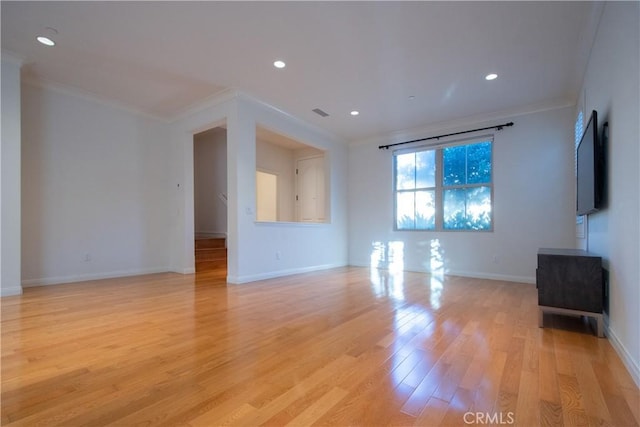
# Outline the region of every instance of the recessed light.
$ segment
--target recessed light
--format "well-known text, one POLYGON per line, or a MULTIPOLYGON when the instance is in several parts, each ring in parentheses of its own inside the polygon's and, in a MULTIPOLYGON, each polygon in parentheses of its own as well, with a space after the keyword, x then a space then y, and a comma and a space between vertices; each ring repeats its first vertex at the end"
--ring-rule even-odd
POLYGON ((286 64, 281 60, 277 60, 273 63, 274 67, 275 67, 280 69, 285 68, 286 64))
POLYGON ((45 36, 37 36, 36 38, 38 42, 39 42, 44 45, 49 46, 54 46, 55 44, 55 42, 51 39, 45 36))
POLYGON ((414 100, 416 97, 413 95, 412 95, 407 98, 410 100, 414 100))
POLYGON ((485 79, 490 81, 491 80, 495 80, 498 76, 497 74, 493 73, 487 75, 486 74, 485 79))
POLYGON ((354 110, 350 112, 350 115, 355 116, 359 115, 360 114, 359 111, 355 110, 354 110))

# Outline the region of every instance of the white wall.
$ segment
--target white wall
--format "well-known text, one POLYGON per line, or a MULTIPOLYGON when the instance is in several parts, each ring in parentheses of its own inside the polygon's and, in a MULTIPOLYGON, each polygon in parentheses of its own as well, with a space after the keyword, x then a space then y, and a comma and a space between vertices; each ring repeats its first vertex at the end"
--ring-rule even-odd
POLYGON ((432 271, 432 261, 441 255, 444 261, 444 272, 449 274, 534 283, 538 247, 573 247, 575 243, 575 216, 572 139, 573 107, 550 110, 504 119, 490 123, 471 123, 458 129, 434 130, 422 137, 493 125, 511 120, 516 124, 495 133, 493 148, 494 209, 493 214, 494 232, 455 232, 393 231, 392 150, 379 150, 376 145, 365 143, 353 146, 349 152, 349 255, 351 265, 370 266, 372 253, 377 245, 382 244, 388 247, 390 242, 401 242, 404 247, 404 269, 416 271, 432 271))
POLYGON ((639 28, 640 6, 639 2, 605 2, 602 16, 586 72, 583 90, 586 112, 598 111, 600 125, 608 119, 610 127, 608 154, 608 208, 588 218, 588 250, 602 256, 609 271, 609 305, 608 336, 622 357, 636 381, 640 386, 640 271, 640 175, 638 166, 640 161, 639 139, 640 131, 640 32, 639 28))
POLYGON ((198 134, 194 136, 194 167, 195 179, 194 183, 195 223, 195 232, 202 233, 226 234, 227 226, 227 206, 222 196, 227 194, 227 176, 226 129, 218 127, 198 134))
POLYGON ((169 269, 168 254, 168 141, 166 124, 62 91, 23 85, 22 110, 22 277, 25 286, 164 271, 169 269))
POLYGON ((194 233, 195 227, 194 200, 194 135, 227 123, 227 230, 228 270, 233 272, 236 267, 235 247, 236 211, 235 202, 232 197, 234 183, 228 179, 235 173, 236 165, 230 162, 235 148, 229 142, 235 132, 229 129, 228 120, 234 121, 236 117, 232 93, 228 93, 226 97, 220 96, 213 105, 196 107, 170 123, 169 166, 169 263, 171 271, 186 274, 195 273, 194 233))
POLYGON ((181 272, 193 271, 193 199, 193 150, 192 135, 208 128, 217 122, 227 121, 228 204, 228 282, 242 283, 265 278, 346 265, 347 261, 347 196, 345 183, 347 178, 346 147, 340 142, 269 106, 242 94, 230 94, 216 104, 195 110, 172 123, 172 185, 176 189, 171 196, 173 207, 171 242, 172 251, 171 260, 173 270, 181 272), (329 224, 262 223, 255 222, 256 192, 256 128, 259 124, 273 131, 327 151, 330 173, 332 220, 329 224))
POLYGON ((246 215, 240 215, 241 231, 240 238, 241 246, 240 274, 231 281, 242 282, 312 270, 347 265, 347 192, 344 184, 347 178, 347 149, 343 143, 321 133, 266 105, 255 102, 250 99, 240 98, 239 103, 240 111, 245 121, 242 125, 248 127, 246 137, 249 143, 243 144, 241 168, 238 176, 246 185, 242 186, 243 191, 239 196, 239 203, 246 215), (331 222, 324 224, 300 224, 258 223, 254 222, 254 214, 246 214, 247 208, 254 211, 255 201, 255 181, 251 169, 255 164, 255 153, 250 146, 255 137, 255 129, 257 123, 278 133, 325 151, 326 160, 329 164, 328 170, 330 174, 330 190, 331 222))
POLYGON ((21 221, 20 192, 21 160, 21 122, 20 63, 7 57, 3 53, 1 65, 1 133, 0 158, 0 296, 14 295, 22 293, 21 281, 20 226, 21 221))

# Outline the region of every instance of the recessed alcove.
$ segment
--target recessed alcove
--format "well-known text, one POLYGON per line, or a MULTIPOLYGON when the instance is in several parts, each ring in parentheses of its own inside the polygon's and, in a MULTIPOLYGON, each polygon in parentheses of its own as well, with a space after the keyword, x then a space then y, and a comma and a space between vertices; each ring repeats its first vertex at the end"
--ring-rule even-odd
POLYGON ((286 222, 321 223, 328 222, 328 209, 329 190, 325 151, 261 126, 256 126, 256 222, 286 222))

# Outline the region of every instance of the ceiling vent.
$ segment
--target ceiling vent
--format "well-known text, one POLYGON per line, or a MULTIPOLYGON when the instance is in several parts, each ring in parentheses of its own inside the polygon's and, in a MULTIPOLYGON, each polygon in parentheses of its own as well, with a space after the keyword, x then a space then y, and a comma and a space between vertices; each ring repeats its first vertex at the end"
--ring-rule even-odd
POLYGON ((314 108, 316 109, 311 110, 315 113, 321 116, 322 117, 326 117, 330 115, 319 108, 314 108))

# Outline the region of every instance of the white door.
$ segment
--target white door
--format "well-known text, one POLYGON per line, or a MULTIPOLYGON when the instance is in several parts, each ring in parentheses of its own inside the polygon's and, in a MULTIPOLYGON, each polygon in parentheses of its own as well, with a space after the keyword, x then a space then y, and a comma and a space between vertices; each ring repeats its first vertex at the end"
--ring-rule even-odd
POLYGON ((325 182, 324 161, 324 157, 315 157, 313 158, 301 159, 297 161, 297 167, 296 171, 297 181, 297 194, 296 198, 297 212, 297 220, 303 222, 324 222, 326 217, 325 210, 325 182))

